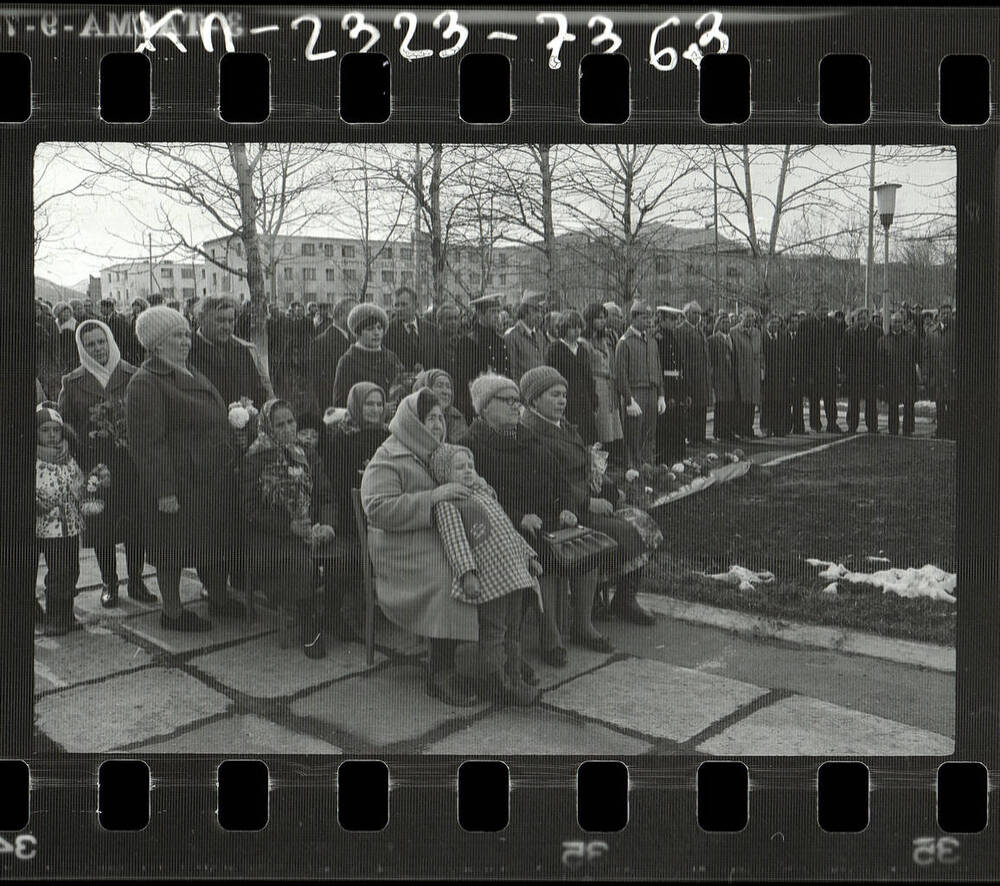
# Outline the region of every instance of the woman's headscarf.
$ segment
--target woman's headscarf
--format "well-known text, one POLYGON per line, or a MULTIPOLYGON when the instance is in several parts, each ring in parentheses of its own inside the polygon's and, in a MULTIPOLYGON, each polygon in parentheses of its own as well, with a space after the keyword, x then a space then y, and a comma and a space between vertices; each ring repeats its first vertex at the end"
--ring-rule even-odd
POLYGON ((272 450, 278 450, 288 460, 308 468, 308 460, 302 447, 297 442, 287 443, 280 442, 276 437, 273 427, 273 412, 279 408, 288 409, 294 416, 294 411, 288 402, 279 398, 273 398, 266 401, 262 407, 258 419, 258 436, 247 452, 248 457, 263 451, 272 450))
MULTIPOLYGON (((719 333, 721 325, 723 321, 729 321, 729 319, 726 315, 720 314, 720 316, 716 318, 713 329, 713 333, 719 333)), ((732 326, 731 322, 728 322, 728 327, 724 334, 729 334, 732 326)))
POLYGON ((385 392, 381 386, 372 382, 362 381, 352 386, 348 393, 347 400, 347 413, 342 422, 344 429, 350 431, 359 430, 365 427, 363 412, 364 404, 371 393, 378 392, 382 395, 383 415, 387 400, 385 392))
POLYGON ((436 381, 443 377, 447 379, 452 388, 453 394, 455 389, 454 382, 451 376, 446 370, 433 368, 424 370, 417 374, 414 381, 413 390, 417 391, 423 388, 427 388, 432 389, 436 381))
POLYGON ((114 371, 121 360, 120 350, 109 327, 102 321, 94 319, 87 319, 77 326, 75 337, 76 345, 82 367, 98 380, 102 388, 106 388, 114 371), (82 333, 91 328, 98 328, 103 331, 107 340, 108 350, 108 360, 105 365, 101 365, 87 353, 82 341, 82 333))
POLYGON ((441 444, 420 421, 417 410, 417 402, 420 396, 419 391, 405 397, 400 403, 389 425, 390 434, 428 466, 432 454, 441 444))

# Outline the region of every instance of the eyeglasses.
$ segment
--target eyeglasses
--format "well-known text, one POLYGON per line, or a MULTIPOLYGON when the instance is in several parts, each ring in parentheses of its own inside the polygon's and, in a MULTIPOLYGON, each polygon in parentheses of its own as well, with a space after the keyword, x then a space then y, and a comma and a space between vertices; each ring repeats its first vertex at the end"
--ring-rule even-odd
POLYGON ((511 396, 504 397, 498 396, 494 398, 494 399, 508 406, 508 407, 515 406, 520 406, 522 401, 517 397, 509 397, 511 396))

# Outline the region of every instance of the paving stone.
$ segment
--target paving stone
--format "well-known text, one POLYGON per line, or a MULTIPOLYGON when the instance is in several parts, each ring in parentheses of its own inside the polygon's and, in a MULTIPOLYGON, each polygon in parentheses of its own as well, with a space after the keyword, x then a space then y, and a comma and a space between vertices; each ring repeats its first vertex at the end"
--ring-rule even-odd
POLYGON ((308 717, 358 737, 369 745, 384 746, 396 742, 414 739, 449 721, 461 722, 485 709, 486 705, 482 704, 467 708, 455 707, 428 696, 425 690, 425 670, 411 665, 399 665, 367 675, 348 679, 305 696, 290 706, 291 713, 297 716, 308 717))
POLYGON ((951 754, 954 750, 954 740, 947 736, 805 696, 792 696, 761 709, 699 745, 697 750, 716 755, 767 755, 780 756, 803 755, 893 755, 906 756, 951 754))
POLYGON ((558 708, 572 711, 647 735, 683 742, 743 705, 765 694, 767 690, 747 683, 647 659, 631 659, 614 663, 578 678, 543 695, 543 701, 558 708))
POLYGON ((562 754, 571 755, 607 755, 614 756, 640 754, 649 750, 650 744, 599 725, 582 721, 561 713, 532 707, 528 708, 506 708, 490 715, 435 742, 424 748, 424 753, 435 754, 500 755, 562 754))
POLYGON ((165 754, 169 753, 245 755, 252 754, 339 754, 343 751, 336 746, 304 734, 293 732, 285 727, 256 715, 240 715, 214 720, 200 727, 160 741, 151 742, 134 750, 152 754, 165 754))
MULTIPOLYGON (((533 669, 540 681, 537 688, 544 690, 573 678, 584 672, 599 666, 607 661, 612 655, 596 652, 570 644, 566 647, 568 654, 567 664, 562 667, 555 667, 542 661, 537 646, 521 650, 523 657, 533 669)), ((461 644, 456 651, 456 668, 461 675, 476 680, 483 672, 482 664, 476 644, 461 644)))
MULTIPOLYGON (((190 660, 191 665, 231 688, 245 694, 262 698, 284 697, 331 680, 368 669, 363 644, 327 639, 328 656, 323 659, 307 659, 296 641, 284 649, 280 648, 278 634, 270 634, 238 645, 219 650, 190 660)), ((375 664, 382 662, 387 657, 375 650, 375 664)))
POLYGON ((185 605, 188 609, 213 621, 213 630, 202 633, 190 633, 171 631, 160 626, 160 610, 123 621, 122 626, 126 631, 156 645, 170 653, 175 654, 208 648, 237 639, 249 639, 277 631, 280 626, 280 620, 277 614, 268 610, 257 610, 257 620, 249 624, 245 618, 218 618, 209 615, 207 601, 199 600, 185 605))
POLYGON ((140 647, 122 638, 109 629, 96 625, 88 625, 84 629, 59 637, 35 637, 35 692, 70 686, 119 672, 137 669, 149 663, 153 658, 140 647))
POLYGON ((35 706, 36 727, 70 753, 103 753, 119 747, 170 733, 181 726, 225 711, 231 705, 228 699, 187 674, 175 669, 151 668, 136 673, 113 677, 99 683, 75 687, 38 699, 35 706))

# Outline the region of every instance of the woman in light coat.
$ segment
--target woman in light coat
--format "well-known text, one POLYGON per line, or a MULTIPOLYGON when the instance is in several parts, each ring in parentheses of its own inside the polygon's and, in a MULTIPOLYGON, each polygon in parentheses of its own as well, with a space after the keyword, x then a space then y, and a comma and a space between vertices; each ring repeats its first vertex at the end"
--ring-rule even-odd
POLYGON ((445 419, 439 401, 431 390, 426 388, 403 398, 389 426, 390 436, 375 453, 364 472, 360 492, 368 524, 368 540, 379 606, 389 620, 429 640, 431 651, 427 693, 454 705, 469 706, 478 700, 461 686, 455 667, 455 651, 459 642, 478 642, 478 622, 476 608, 451 597, 452 572, 432 516, 432 508, 438 501, 463 499, 470 493, 463 485, 450 483, 438 486, 429 469, 431 455, 445 439, 445 419))
POLYGON ((739 392, 738 423, 737 432, 742 436, 749 438, 756 437, 753 427, 755 411, 762 401, 763 347, 761 330, 756 326, 756 315, 749 311, 744 313, 739 324, 732 329, 732 338, 736 355, 736 368, 739 392))

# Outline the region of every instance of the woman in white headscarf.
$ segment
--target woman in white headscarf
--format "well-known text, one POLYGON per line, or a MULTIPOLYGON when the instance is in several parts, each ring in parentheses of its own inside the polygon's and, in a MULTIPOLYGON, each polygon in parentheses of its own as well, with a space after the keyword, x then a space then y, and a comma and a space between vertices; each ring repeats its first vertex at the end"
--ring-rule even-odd
POLYGON ((125 544, 129 598, 146 603, 156 602, 157 598, 147 589, 142 579, 145 556, 145 541, 136 467, 128 453, 124 401, 126 387, 137 369, 122 358, 110 328, 102 321, 88 318, 75 328, 75 342, 80 365, 63 377, 58 402, 65 424, 72 428, 78 441, 78 459, 83 470, 90 471, 98 462, 106 465, 112 475, 103 513, 88 520, 83 544, 94 549, 101 573, 102 586, 101 605, 106 608, 118 606, 118 584, 116 544, 121 541, 125 544))

